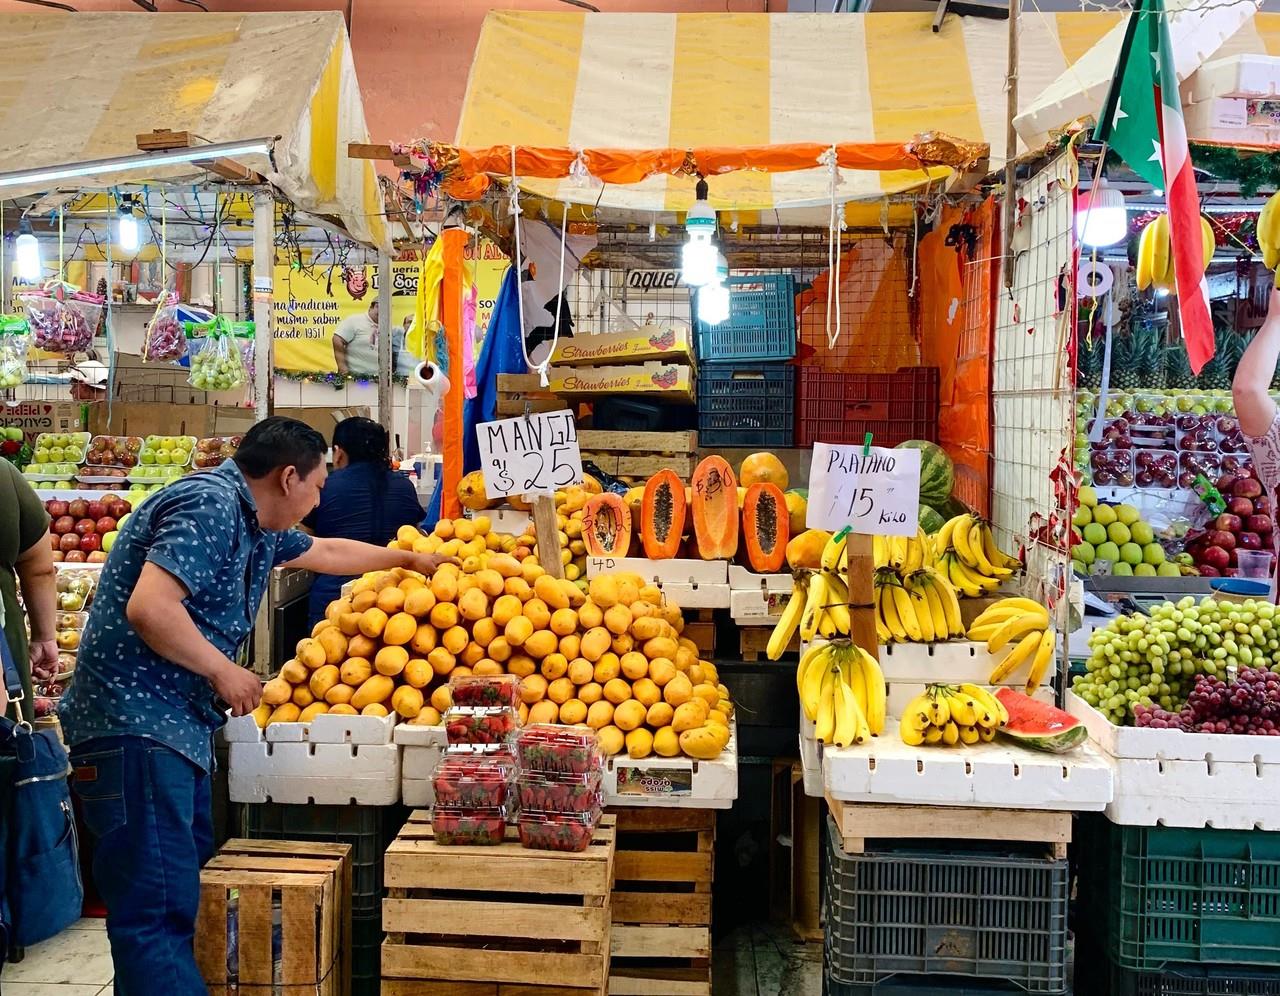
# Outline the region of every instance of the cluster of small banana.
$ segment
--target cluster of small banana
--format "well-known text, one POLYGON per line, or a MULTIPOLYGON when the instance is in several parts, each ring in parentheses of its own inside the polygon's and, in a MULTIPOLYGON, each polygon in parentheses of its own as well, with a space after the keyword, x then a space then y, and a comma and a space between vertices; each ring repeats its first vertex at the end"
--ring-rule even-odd
POLYGON ((803 641, 811 641, 816 636, 830 638, 850 635, 851 619, 847 581, 848 555, 847 536, 831 537, 823 549, 818 570, 796 572, 792 594, 767 643, 766 655, 769 660, 780 660, 797 629, 803 641))
POLYGON ((875 568, 892 568, 904 576, 908 575, 927 567, 936 566, 937 558, 933 538, 922 530, 918 529, 915 537, 899 536, 874 536, 873 541, 873 559, 875 568))
POLYGON ((965 635, 957 591, 948 579, 933 567, 926 567, 904 576, 889 568, 878 569, 874 578, 874 594, 877 634, 880 642, 935 642, 965 635))
POLYGON ((958 686, 935 684, 927 686, 925 691, 908 703, 900 719, 899 731, 902 742, 910 746, 925 745, 954 746, 958 744, 969 745, 993 740, 1000 725, 1008 721, 1008 715, 1003 705, 989 691, 971 683, 965 683, 958 686))
POLYGON ((1041 684, 1051 664, 1056 646, 1056 634, 1050 623, 1047 608, 1031 599, 1015 597, 1003 599, 990 607, 975 619, 968 632, 970 640, 986 641, 988 652, 993 656, 1009 648, 1009 652, 997 664, 989 677, 989 684, 998 684, 1026 663, 1031 662, 1025 688, 1029 695, 1041 684))
POLYGON ((965 513, 950 519, 933 538, 939 554, 938 566, 963 597, 976 598, 993 592, 1018 569, 1022 566, 1020 560, 1003 552, 997 545, 988 522, 978 517, 965 513))
MULTIPOLYGON (((1140 292, 1152 286, 1170 293, 1176 292, 1174 263, 1171 248, 1169 216, 1162 213, 1144 227, 1140 236, 1136 267, 1136 283, 1140 292)), ((1203 249, 1203 268, 1207 269, 1215 251, 1215 240, 1211 223, 1201 215, 1201 229, 1203 249)), ((1260 246, 1265 251, 1263 240, 1263 226, 1261 218, 1257 229, 1260 246)))
POLYGON ((824 744, 843 747, 865 743, 873 736, 883 732, 886 715, 887 692, 882 671, 874 657, 850 641, 842 639, 813 646, 804 653, 797 668, 797 686, 804 714, 816 724, 816 738, 824 744))

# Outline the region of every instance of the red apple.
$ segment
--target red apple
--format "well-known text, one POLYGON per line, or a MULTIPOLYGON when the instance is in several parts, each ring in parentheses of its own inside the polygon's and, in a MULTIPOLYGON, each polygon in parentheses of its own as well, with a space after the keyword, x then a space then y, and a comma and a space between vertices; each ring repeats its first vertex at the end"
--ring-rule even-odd
POLYGON ((46 510, 51 519, 56 519, 68 514, 68 503, 62 500, 52 499, 46 503, 46 510))
POLYGON ((82 536, 88 534, 94 533, 96 529, 94 521, 84 517, 75 523, 75 532, 82 536))
POLYGON ((70 515, 64 515, 56 520, 52 525, 52 531, 57 534, 61 535, 73 532, 77 521, 70 515))
POLYGON ((1261 549, 1262 545, 1260 536, 1255 532, 1247 532, 1238 533, 1237 540, 1239 548, 1249 550, 1256 550, 1261 549))
POLYGON ((1253 514, 1255 510, 1253 502, 1247 498, 1239 497, 1233 497, 1227 503, 1226 508, 1228 512, 1243 519, 1244 518, 1253 514))
POLYGON ((95 527, 95 531, 99 534, 103 534, 117 529, 117 520, 113 517, 109 515, 103 515, 96 520, 95 527))
POLYGON ((1262 493, 1262 488, 1260 482, 1251 477, 1239 478, 1232 487, 1232 492, 1233 496, 1253 499, 1259 497, 1262 493))
POLYGON ((86 517, 95 519, 95 520, 107 514, 104 503, 100 500, 95 499, 89 501, 87 506, 86 517))
POLYGON ((80 549, 87 553, 92 551, 101 549, 101 537, 96 533, 87 533, 80 537, 80 549))
POLYGON ((1270 532, 1274 526, 1270 515, 1264 514, 1255 514, 1247 517, 1244 521, 1244 527, 1246 530, 1260 534, 1266 534, 1270 532))
POLYGON ((86 554, 82 551, 78 549, 66 551, 64 559, 68 563, 83 563, 87 562, 86 554))
POLYGON ((1211 530, 1207 535, 1207 539, 1211 547, 1217 546, 1229 551, 1235 548, 1236 544, 1236 537, 1234 533, 1226 530, 1211 530))
POLYGON ((65 555, 60 549, 52 552, 51 557, 54 562, 63 562, 65 559, 65 555))
POLYGON ((80 536, 73 532, 69 532, 61 535, 60 540, 60 548, 64 553, 79 549, 80 536))
POLYGON ((1262 495, 1254 500, 1254 512, 1257 514, 1264 514, 1268 515, 1272 514, 1271 500, 1268 496, 1262 495))
POLYGON ((88 502, 83 499, 75 499, 70 502, 68 508, 68 514, 77 519, 82 519, 87 517, 88 511, 88 502))
MULTIPOLYGON (((1230 555, 1227 549, 1216 545, 1212 545, 1205 548, 1201 555, 1201 564, 1219 571, 1226 569, 1230 562, 1230 555)), ((1231 541, 1234 547, 1234 536, 1231 541)))
POLYGON ((92 563, 104 563, 107 559, 107 554, 101 550, 96 550, 89 553, 87 557, 87 562, 92 563))
POLYGON ((1214 529, 1232 533, 1236 533, 1240 531, 1242 527, 1242 520, 1237 514, 1223 513, 1214 520, 1214 529))
POLYGON ((1200 564, 1198 568, 1201 576, 1206 577, 1218 577, 1222 576, 1220 570, 1207 564, 1200 564))

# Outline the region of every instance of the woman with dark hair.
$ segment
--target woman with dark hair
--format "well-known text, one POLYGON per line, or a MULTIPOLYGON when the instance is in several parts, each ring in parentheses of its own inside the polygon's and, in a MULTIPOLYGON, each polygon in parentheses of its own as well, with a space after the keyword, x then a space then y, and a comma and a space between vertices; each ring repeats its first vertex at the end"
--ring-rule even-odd
MULTIPOLYGON (((317 506, 303 521, 303 526, 318 537, 337 537, 384 545, 394 537, 401 526, 419 524, 425 515, 410 479, 391 469, 388 431, 382 426, 369 418, 353 417, 338 423, 333 436, 333 472, 329 475, 317 506)), ((309 605, 311 626, 321 619, 328 604, 339 597, 341 587, 349 578, 324 575, 317 577, 310 593, 309 605)))

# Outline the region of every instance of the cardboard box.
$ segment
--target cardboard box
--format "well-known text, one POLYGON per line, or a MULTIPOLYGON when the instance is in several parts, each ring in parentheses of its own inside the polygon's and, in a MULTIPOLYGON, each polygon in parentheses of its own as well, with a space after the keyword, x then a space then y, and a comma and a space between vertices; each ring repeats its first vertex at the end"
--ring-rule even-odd
POLYGON ((560 340, 552 357, 552 363, 562 366, 594 366, 608 364, 633 363, 656 360, 666 363, 694 364, 694 349, 692 331, 686 326, 664 326, 649 324, 628 332, 587 335, 577 335, 573 338, 560 340))
POLYGON ((133 435, 144 436, 153 434, 207 436, 243 434, 254 423, 254 412, 250 409, 226 406, 197 404, 179 405, 154 402, 128 402, 117 400, 108 407, 107 402, 95 402, 89 405, 89 431, 95 434, 133 435))
POLYGON ((694 374, 692 368, 684 365, 652 362, 640 365, 605 366, 574 368, 554 368, 549 369, 550 389, 555 394, 566 397, 610 394, 643 395, 647 398, 692 403, 694 396, 694 374))
POLYGON ((82 431, 86 428, 83 417, 84 407, 80 402, 66 401, 51 402, 45 401, 21 401, 16 406, 0 408, 0 426, 22 428, 25 441, 31 444, 40 433, 49 432, 65 433, 82 431))

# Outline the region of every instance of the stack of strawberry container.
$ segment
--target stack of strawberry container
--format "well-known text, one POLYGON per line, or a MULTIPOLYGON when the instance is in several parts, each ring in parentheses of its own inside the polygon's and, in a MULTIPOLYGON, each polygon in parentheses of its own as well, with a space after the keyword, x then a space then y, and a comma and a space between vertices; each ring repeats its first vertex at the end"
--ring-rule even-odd
POLYGON ((603 757, 595 730, 536 723, 519 731, 515 743, 518 760, 519 832, 522 845, 528 848, 578 852, 589 846, 602 812, 602 789, 603 757))

